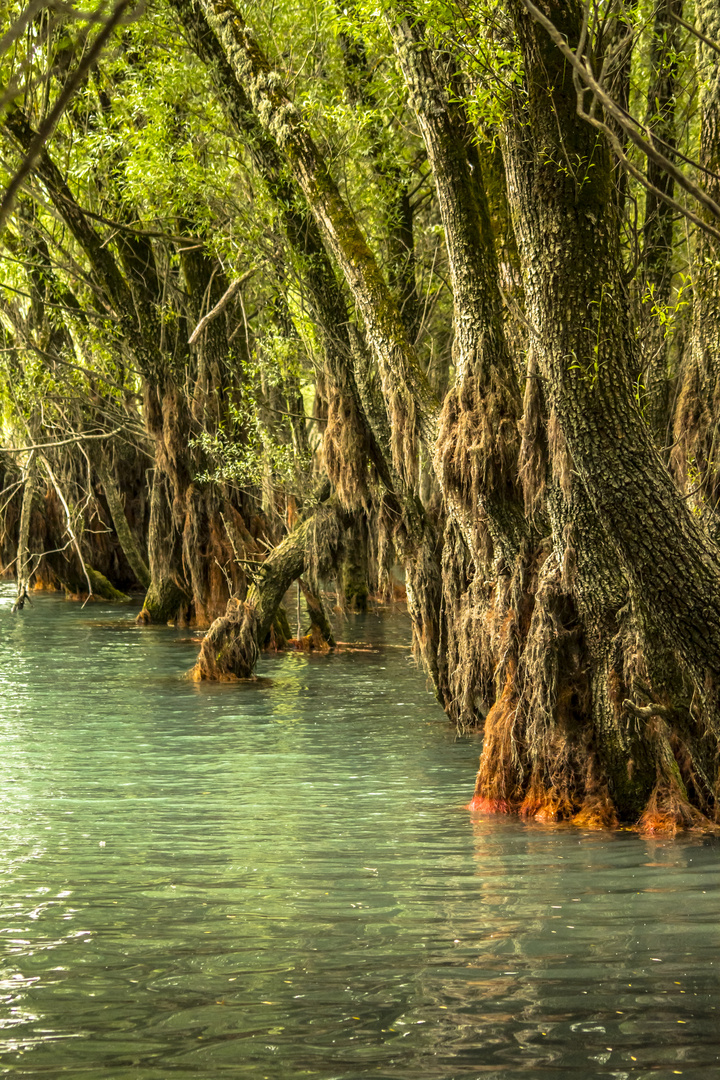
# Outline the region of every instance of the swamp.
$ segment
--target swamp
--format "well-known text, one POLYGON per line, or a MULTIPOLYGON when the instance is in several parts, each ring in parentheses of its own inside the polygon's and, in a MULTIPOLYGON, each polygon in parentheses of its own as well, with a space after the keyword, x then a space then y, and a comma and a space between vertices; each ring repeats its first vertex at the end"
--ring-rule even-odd
POLYGON ((0 1075, 166 1080, 169 1076, 409 1080, 715 1077, 720 1074, 720 180, 720 0, 347 0, 0 0, 0 851, 0 1075))

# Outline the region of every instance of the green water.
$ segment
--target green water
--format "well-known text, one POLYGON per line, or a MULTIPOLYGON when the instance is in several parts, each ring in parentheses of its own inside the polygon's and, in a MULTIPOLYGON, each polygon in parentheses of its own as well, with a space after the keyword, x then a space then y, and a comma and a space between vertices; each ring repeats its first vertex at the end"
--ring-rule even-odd
POLYGON ((647 841, 628 834, 610 836, 471 815, 461 808, 472 793, 478 741, 455 739, 403 647, 409 629, 403 616, 357 618, 342 634, 376 642, 380 651, 323 658, 263 657, 261 686, 196 686, 180 680, 197 647, 166 628, 135 629, 129 609, 85 607, 42 595, 19 616, 10 616, 12 586, 0 585, 0 799, 0 951, 0 1075, 160 1080, 177 1075, 199 1078, 430 1078, 720 1077, 720 939, 719 844, 707 840, 647 841))

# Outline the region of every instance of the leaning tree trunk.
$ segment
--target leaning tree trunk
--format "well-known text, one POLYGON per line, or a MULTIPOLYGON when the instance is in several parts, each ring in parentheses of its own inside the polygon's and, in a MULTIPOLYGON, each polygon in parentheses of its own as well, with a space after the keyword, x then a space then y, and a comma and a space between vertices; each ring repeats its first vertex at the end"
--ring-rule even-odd
MULTIPOLYGON (((592 726, 585 732, 588 747, 603 765, 606 780, 621 792, 623 764, 633 792, 636 768, 645 778, 657 777, 645 805, 649 822, 685 824, 714 811, 714 796, 699 789, 694 770, 703 775, 706 763, 696 752, 701 735, 716 747, 719 733, 718 692, 720 685, 720 574, 718 554, 670 480, 635 402, 628 364, 630 328, 620 273, 617 212, 612 192, 610 156, 603 140, 576 115, 576 88, 560 54, 518 3, 512 8, 524 58, 529 108, 508 138, 508 171, 524 274, 529 323, 535 328, 533 348, 547 408, 553 470, 565 481, 560 516, 565 551, 556 553, 576 566, 572 591, 581 617, 590 610, 601 581, 593 566, 609 568, 610 580, 626 580, 629 602, 610 617, 621 595, 601 600, 600 640, 591 654, 592 726), (637 757, 627 752, 632 740, 627 735, 616 752, 611 745, 613 732, 635 729, 641 741, 637 757), (697 704, 683 709, 684 678, 693 681, 697 704), (566 152, 579 167, 593 161, 593 170, 557 169, 566 152), (568 548, 582 548, 582 563, 568 548)), ((552 9, 553 20, 572 45, 580 33, 581 7, 569 1, 552 9)), ((623 817, 634 817, 638 807, 625 797, 617 807, 623 817)), ((585 641, 593 644, 586 614, 585 641)))
POLYGON ((249 589, 244 602, 235 597, 229 599, 225 614, 214 621, 203 640, 198 658, 190 677, 197 681, 210 680, 228 680, 252 678, 260 650, 269 634, 283 599, 290 586, 310 568, 315 578, 331 569, 337 557, 341 542, 341 529, 336 508, 331 504, 323 503, 308 518, 297 525, 257 568, 256 579, 249 589))
POLYGON ((324 439, 326 468, 342 502, 351 509, 366 499, 368 458, 387 491, 398 525, 395 548, 404 552, 408 581, 415 581, 411 609, 415 641, 426 660, 437 693, 446 682, 435 650, 438 639, 439 593, 434 584, 422 581, 422 567, 432 567, 437 555, 439 535, 415 495, 417 429, 432 453, 438 406, 409 340, 398 309, 363 236, 333 182, 298 113, 279 91, 267 87, 268 64, 238 14, 210 0, 200 5, 206 18, 184 0, 172 0, 200 57, 211 66, 221 103, 278 205, 287 237, 298 259, 324 339, 326 377, 331 390, 330 415, 324 439), (348 317, 346 304, 319 234, 340 263, 364 321, 366 333, 380 367, 386 401, 377 402, 366 377, 370 358, 348 317), (300 214, 294 210, 301 195, 288 179, 288 161, 297 185, 306 196, 312 215, 300 214), (393 424, 388 423, 387 401, 393 424))

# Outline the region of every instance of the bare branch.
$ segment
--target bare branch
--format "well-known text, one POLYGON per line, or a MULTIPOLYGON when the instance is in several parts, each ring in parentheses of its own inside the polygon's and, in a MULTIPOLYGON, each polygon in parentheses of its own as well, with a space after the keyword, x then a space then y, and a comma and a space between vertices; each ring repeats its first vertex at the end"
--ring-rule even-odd
POLYGON ((109 439, 118 434, 125 429, 123 425, 114 430, 109 432, 102 432, 95 434, 84 434, 76 436, 63 440, 57 442, 16 447, 2 447, 4 453, 18 453, 30 451, 49 449, 93 439, 109 439))
MULTIPOLYGON (((641 152, 669 174, 682 189, 708 209, 714 216, 720 218, 720 206, 701 188, 694 183, 667 157, 637 131, 636 123, 629 122, 628 115, 609 95, 595 77, 585 57, 581 59, 549 18, 530 0, 522 0, 527 11, 546 31, 586 88, 585 92, 591 91, 595 99, 641 152)), ((632 166, 619 141, 610 130, 608 126, 585 110, 582 103, 583 91, 578 87, 578 114, 607 135, 611 140, 614 150, 623 163, 644 186, 648 188, 648 182, 636 167, 632 166)), ((655 187, 654 194, 686 216, 701 228, 720 239, 720 232, 655 187)))
POLYGON ((231 284, 215 306, 202 318, 188 340, 188 344, 193 345, 210 322, 222 313, 243 284, 257 271, 253 267, 231 284))

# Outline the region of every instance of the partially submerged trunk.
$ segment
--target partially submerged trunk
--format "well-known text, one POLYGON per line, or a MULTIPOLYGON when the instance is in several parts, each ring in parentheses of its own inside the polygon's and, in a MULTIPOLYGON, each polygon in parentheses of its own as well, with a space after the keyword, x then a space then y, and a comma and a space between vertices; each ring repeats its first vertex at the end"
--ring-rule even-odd
MULTIPOLYGON (((254 582, 249 588, 244 602, 236 597, 230 598, 224 615, 215 620, 203 640, 198 659, 190 674, 194 681, 247 679, 253 677, 259 652, 268 637, 284 597, 291 585, 308 571, 315 580, 333 568, 343 540, 336 506, 322 502, 307 519, 299 523, 256 569, 254 582)), ((316 625, 320 626, 322 608, 318 604, 315 614, 316 625)), ((318 589, 310 590, 317 598, 318 589)), ((332 635, 326 624, 327 637, 332 635)))
POLYGON ((505 333, 495 243, 483 175, 483 163, 475 151, 471 127, 452 85, 457 73, 428 45, 421 20, 410 17, 389 23, 397 55, 427 149, 443 223, 453 289, 455 385, 447 393, 440 418, 434 468, 450 515, 445 530, 439 605, 444 613, 438 652, 447 670, 448 687, 443 702, 458 726, 473 726, 502 689, 492 675, 513 636, 485 632, 491 622, 508 627, 518 622, 518 607, 527 604, 521 589, 507 589, 518 560, 526 558, 532 531, 526 523, 518 473, 520 398, 517 375, 505 333))
MULTIPOLYGON (((720 576, 716 552, 672 484, 637 408, 630 379, 628 313, 620 275, 617 213, 607 146, 576 114, 576 92, 561 55, 517 3, 514 8, 529 90, 528 108, 507 135, 507 169, 523 269, 529 323, 536 328, 533 345, 547 418, 549 467, 556 480, 547 500, 553 527, 554 561, 540 567, 528 642, 538 633, 537 646, 507 678, 506 693, 488 717, 477 792, 478 806, 494 803, 535 815, 575 817, 582 822, 643 821, 646 828, 704 822, 715 815, 716 764, 710 766, 708 786, 696 780, 709 772, 702 741, 716 746, 720 729, 717 692, 720 676, 720 576), (524 702, 544 684, 551 690, 545 724, 529 723, 524 702), (579 161, 594 163, 579 182, 573 170, 561 171, 557 163, 569 148, 579 161), (576 653, 574 661, 547 666, 563 641, 576 653), (689 707, 688 686, 695 685, 695 702, 689 707)), ((572 44, 581 26, 580 6, 568 2, 552 15, 572 44)))
POLYGON ((25 603, 33 574, 37 567, 38 560, 34 559, 29 547, 32 505, 36 487, 36 467, 34 451, 31 451, 24 473, 24 482, 17 548, 16 565, 17 595, 13 607, 13 612, 23 609, 25 603))
POLYGON ((160 470, 156 470, 151 489, 148 547, 151 581, 138 621, 142 623, 168 623, 180 619, 188 622, 190 597, 179 569, 181 562, 181 538, 172 514, 172 500, 166 476, 160 470))

